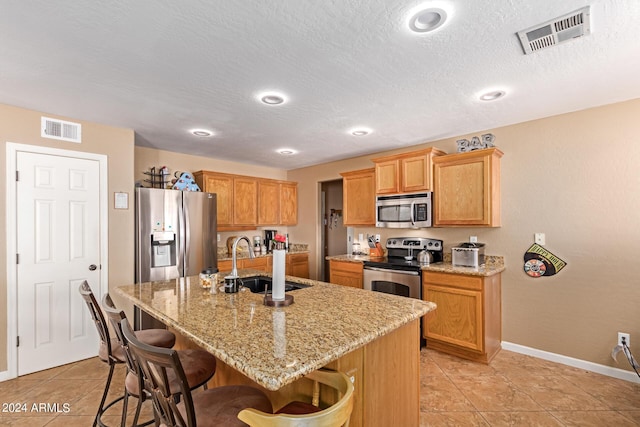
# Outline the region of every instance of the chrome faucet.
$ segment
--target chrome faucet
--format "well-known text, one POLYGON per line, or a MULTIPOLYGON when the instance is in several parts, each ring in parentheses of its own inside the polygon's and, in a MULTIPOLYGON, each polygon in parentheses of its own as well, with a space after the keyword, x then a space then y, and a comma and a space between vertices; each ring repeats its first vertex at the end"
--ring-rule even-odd
POLYGON ((231 277, 238 277, 237 264, 237 247, 239 240, 246 240, 249 250, 249 258, 255 258, 255 256, 251 246, 251 242, 247 236, 239 236, 234 240, 232 248, 232 266, 231 277))

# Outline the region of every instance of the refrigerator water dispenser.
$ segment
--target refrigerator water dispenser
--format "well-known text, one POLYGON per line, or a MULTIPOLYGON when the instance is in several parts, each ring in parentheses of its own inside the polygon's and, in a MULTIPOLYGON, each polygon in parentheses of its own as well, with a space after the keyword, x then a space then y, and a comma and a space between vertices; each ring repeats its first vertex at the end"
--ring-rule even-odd
POLYGON ((176 245, 175 234, 171 232, 154 232, 151 237, 152 257, 151 261, 152 267, 161 267, 176 266, 176 245))

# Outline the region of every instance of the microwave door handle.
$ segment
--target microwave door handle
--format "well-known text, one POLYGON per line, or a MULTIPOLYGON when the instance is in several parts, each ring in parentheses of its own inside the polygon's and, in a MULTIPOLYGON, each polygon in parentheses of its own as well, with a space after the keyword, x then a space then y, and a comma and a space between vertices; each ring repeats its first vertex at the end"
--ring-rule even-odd
POLYGON ((416 202, 412 201, 410 206, 410 218, 412 226, 415 226, 415 220, 414 215, 415 203, 416 202))

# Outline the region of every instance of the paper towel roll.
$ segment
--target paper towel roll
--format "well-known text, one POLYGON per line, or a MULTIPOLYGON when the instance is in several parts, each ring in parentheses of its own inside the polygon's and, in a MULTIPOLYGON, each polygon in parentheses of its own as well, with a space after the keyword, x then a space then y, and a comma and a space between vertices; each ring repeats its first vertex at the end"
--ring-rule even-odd
POLYGON ((272 299, 276 301, 281 301, 285 299, 285 268, 286 250, 274 249, 273 254, 272 289, 272 299))

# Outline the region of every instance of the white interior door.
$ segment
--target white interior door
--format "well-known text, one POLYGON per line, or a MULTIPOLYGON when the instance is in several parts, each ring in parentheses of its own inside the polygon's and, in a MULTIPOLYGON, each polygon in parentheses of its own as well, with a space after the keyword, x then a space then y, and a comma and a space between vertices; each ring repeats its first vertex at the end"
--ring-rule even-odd
POLYGON ((17 152, 16 167, 19 174, 16 191, 17 248, 18 258, 17 270, 18 376, 83 359, 97 355, 99 340, 88 311, 78 291, 81 281, 87 280, 99 300, 100 294, 100 167, 99 161, 64 156, 24 152, 17 152))

